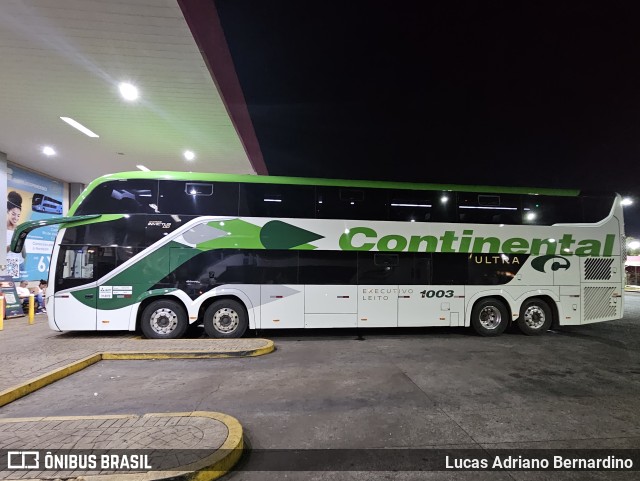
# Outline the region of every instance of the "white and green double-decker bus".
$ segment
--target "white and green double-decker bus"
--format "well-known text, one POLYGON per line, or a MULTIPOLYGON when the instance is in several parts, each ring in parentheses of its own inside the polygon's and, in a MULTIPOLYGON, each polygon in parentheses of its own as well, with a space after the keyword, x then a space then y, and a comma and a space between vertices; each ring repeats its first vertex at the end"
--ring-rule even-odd
POLYGON ((513 321, 526 334, 539 334, 556 325, 575 325, 619 319, 623 312, 623 214, 619 196, 612 194, 586 194, 570 190, 486 187, 164 172, 130 172, 104 176, 92 182, 71 208, 68 217, 24 224, 17 229, 11 247, 18 252, 29 231, 46 223, 61 223, 52 257, 47 304, 50 328, 57 330, 141 330, 148 338, 178 338, 192 323, 202 323, 211 337, 240 337, 248 329, 431 326, 470 326, 480 335, 497 336, 513 321))

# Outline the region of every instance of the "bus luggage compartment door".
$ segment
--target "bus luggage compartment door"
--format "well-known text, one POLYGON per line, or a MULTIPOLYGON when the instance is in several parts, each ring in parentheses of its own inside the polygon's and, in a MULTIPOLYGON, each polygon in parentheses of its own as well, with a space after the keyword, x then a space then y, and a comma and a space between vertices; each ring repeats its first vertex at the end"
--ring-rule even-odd
POLYGON ((279 328, 304 328, 304 286, 298 285, 267 285, 261 285, 260 325, 262 329, 279 328))
POLYGON ((390 285, 358 285, 358 327, 397 327, 398 323, 398 286, 390 285))
POLYGON ((357 291, 355 285, 305 285, 305 327, 310 328, 344 328, 357 326, 357 291))

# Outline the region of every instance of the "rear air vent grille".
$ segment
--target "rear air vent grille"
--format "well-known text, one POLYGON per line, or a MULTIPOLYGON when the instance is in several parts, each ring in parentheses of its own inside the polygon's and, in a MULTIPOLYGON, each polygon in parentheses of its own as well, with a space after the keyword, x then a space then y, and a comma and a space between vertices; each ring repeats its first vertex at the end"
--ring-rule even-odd
POLYGON ((603 320, 615 318, 617 313, 617 305, 612 297, 616 287, 584 287, 584 318, 588 321, 603 320))
POLYGON ((585 280, 611 280, 611 268, 614 258, 586 258, 584 266, 584 276, 585 280))

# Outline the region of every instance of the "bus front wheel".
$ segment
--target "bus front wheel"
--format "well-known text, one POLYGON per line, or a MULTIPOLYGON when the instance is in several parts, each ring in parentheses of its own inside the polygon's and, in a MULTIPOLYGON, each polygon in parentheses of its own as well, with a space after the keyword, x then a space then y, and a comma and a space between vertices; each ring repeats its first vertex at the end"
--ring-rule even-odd
POLYGON ((546 302, 537 298, 531 298, 524 302, 520 310, 520 315, 517 321, 517 325, 522 332, 527 335, 539 335, 544 333, 550 328, 552 321, 552 317, 551 310, 546 302))
POLYGON ((239 338, 244 334, 248 326, 248 317, 244 307, 241 303, 231 299, 223 299, 213 302, 206 310, 204 316, 204 328, 207 335, 213 338, 239 338))
POLYGON ((473 307, 471 317, 471 325, 477 334, 483 336, 497 336, 503 333, 509 322, 508 312, 503 302, 494 298, 489 298, 478 301, 473 307))
POLYGON ((145 337, 152 339, 175 339, 183 336, 188 326, 188 322, 187 315, 183 307, 177 302, 170 300, 158 300, 150 303, 143 311, 141 317, 141 329, 145 337))

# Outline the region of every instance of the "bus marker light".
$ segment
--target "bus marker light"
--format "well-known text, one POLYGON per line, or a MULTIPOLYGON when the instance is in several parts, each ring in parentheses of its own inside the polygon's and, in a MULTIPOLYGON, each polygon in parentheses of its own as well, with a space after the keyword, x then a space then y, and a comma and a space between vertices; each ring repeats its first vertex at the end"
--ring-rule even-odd
POLYGON ((279 319, 275 319, 271 322, 276 322, 277 323, 281 321, 279 319))
POLYGON ((107 324, 111 322, 108 320, 103 320, 101 321, 103 324, 107 324))

